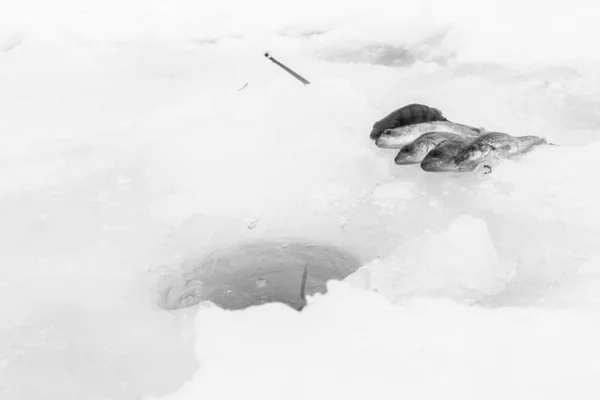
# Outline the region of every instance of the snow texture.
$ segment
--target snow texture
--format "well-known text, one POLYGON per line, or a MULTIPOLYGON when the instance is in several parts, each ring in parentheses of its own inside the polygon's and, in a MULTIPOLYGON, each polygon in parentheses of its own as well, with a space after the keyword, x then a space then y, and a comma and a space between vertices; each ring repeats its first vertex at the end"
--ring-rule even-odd
POLYGON ((244 1, 138 0, 74 1, 4 0, 0 6, 0 336, 0 398, 13 400, 254 399, 400 399, 599 399, 600 273, 600 173, 597 166, 600 150, 600 55, 596 50, 598 5, 590 1, 442 1, 286 2, 271 0, 244 1), (310 297, 302 313, 277 303, 232 312, 204 305, 168 311, 158 305, 161 292, 189 261, 242 241, 272 240, 292 236, 333 245, 354 255, 363 266, 343 282, 329 282, 329 293, 310 297), (368 137, 373 123, 398 107, 417 102, 441 109, 450 120, 509 134, 543 136, 555 144, 494 165, 493 174, 427 174, 417 166, 395 166, 393 151, 378 149, 368 137), (262 55, 267 51, 310 81, 306 87, 262 55))

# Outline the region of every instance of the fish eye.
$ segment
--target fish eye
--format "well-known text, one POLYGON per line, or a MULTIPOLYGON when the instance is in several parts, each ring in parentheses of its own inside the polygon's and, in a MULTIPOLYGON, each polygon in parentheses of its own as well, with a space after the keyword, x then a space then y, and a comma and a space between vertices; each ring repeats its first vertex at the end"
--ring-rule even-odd
POLYGON ((410 152, 410 149, 407 147, 403 147, 405 148, 402 148, 401 152, 406 153, 410 152))

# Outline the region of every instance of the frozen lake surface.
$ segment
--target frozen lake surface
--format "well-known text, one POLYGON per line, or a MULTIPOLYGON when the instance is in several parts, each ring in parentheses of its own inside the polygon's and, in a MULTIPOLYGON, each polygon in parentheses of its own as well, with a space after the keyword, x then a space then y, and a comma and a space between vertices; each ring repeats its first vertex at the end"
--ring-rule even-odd
POLYGON ((600 315, 600 174, 596 165, 600 148, 600 60, 592 39, 598 37, 597 10, 590 2, 432 1, 406 5, 380 0, 358 3, 304 1, 301 5, 265 0, 250 2, 226 0, 211 4, 189 0, 29 1, 5 0, 0 9, 0 396, 11 400, 256 399, 408 398, 415 399, 599 399, 600 315), (283 304, 270 304, 229 312, 203 304, 171 311, 161 307, 164 291, 181 277, 186 266, 218 250, 250 242, 270 242, 289 237, 334 247, 358 260, 362 267, 343 281, 330 284, 328 294, 312 296, 301 313, 283 304), (491 174, 436 174, 394 164, 394 151, 376 148, 369 136, 373 123, 398 107, 417 102, 441 109, 449 120, 510 134, 543 136, 560 146, 540 148, 524 156, 498 163, 491 174), (262 56, 266 50, 312 82, 306 87, 262 56))

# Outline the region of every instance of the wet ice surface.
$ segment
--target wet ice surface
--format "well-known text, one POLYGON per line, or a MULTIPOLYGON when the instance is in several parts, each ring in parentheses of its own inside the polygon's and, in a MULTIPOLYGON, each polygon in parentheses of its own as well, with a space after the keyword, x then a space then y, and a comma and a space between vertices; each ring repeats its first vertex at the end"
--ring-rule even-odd
POLYGON ((307 2, 300 9, 270 2, 261 6, 224 1, 207 8, 196 2, 8 2, 8 12, 0 12, 0 165, 2 169, 0 191, 0 398, 47 399, 232 398, 278 398, 399 398, 543 398, 597 398, 599 230, 597 153, 600 117, 596 61, 587 38, 597 37, 594 10, 572 4, 543 4, 545 12, 562 18, 538 18, 540 4, 502 3, 502 8, 470 2, 428 4, 394 13, 397 4, 370 2, 353 7, 307 2), (273 241, 285 236, 328 244, 353 255, 365 265, 326 295, 313 297, 301 314, 285 305, 267 305, 229 313, 203 304, 166 312, 160 305, 161 291, 171 278, 182 274, 188 261, 247 241, 273 241), (517 135, 539 135, 563 146, 543 149, 495 165, 493 174, 427 174, 416 166, 399 167, 393 164, 394 153, 376 148, 368 136, 374 121, 413 101, 438 107, 450 120, 517 135), (313 82, 305 87, 263 57, 266 50, 313 82))
POLYGON ((326 292, 326 282, 332 279, 342 280, 359 268, 360 262, 348 253, 322 243, 313 243, 291 238, 282 238, 278 240, 267 241, 263 240, 239 244, 217 250, 198 260, 187 260, 180 276, 176 276, 174 282, 166 282, 164 296, 159 303, 166 309, 175 309, 191 306, 203 301, 209 301, 223 308, 231 310, 242 309, 270 302, 281 302, 297 309, 305 304, 304 297, 326 292), (302 290, 302 278, 305 267, 307 271, 307 279, 302 290))

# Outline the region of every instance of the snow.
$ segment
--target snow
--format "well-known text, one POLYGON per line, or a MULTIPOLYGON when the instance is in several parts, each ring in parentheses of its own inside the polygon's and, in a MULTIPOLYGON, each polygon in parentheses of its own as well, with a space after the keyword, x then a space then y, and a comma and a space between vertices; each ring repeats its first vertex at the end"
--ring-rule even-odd
POLYGON ((215 309, 202 309, 198 314, 196 356, 205 362, 195 377, 177 393, 163 398, 167 400, 186 399, 204 396, 217 399, 249 398, 256 399, 300 399, 363 398, 367 396, 383 399, 406 397, 417 399, 448 398, 488 398, 493 399, 522 398, 535 399, 575 397, 586 399, 595 398, 595 383, 600 372, 596 359, 599 348, 596 338, 600 328, 598 319, 578 311, 553 311, 510 308, 487 310, 476 307, 468 308, 449 301, 417 299, 401 307, 394 306, 376 294, 332 284, 330 293, 299 316, 283 306, 275 305, 253 308, 241 314, 215 309), (580 349, 572 340, 576 337, 587 344, 580 349), (239 340, 239 332, 244 332, 244 341, 239 340))
POLYGON ((598 398, 600 245, 599 176, 600 81, 593 37, 598 37, 595 6, 591 1, 434 1, 403 5, 393 1, 341 2, 220 1, 210 5, 192 0, 28 1, 4 0, 0 8, 0 221, 0 399, 173 399, 366 398, 524 398, 531 399, 598 398), (326 295, 312 297, 301 314, 278 303, 232 312, 204 305, 169 312, 158 306, 159 292, 186 261, 243 240, 267 240, 286 236, 329 243, 352 253, 365 265, 343 282, 332 282, 326 295), (493 174, 430 174, 415 166, 397 167, 392 152, 376 148, 368 137, 373 121, 412 101, 439 107, 450 120, 518 135, 540 135, 557 144, 493 166, 493 174), (265 50, 312 82, 306 87, 262 56, 265 50))

